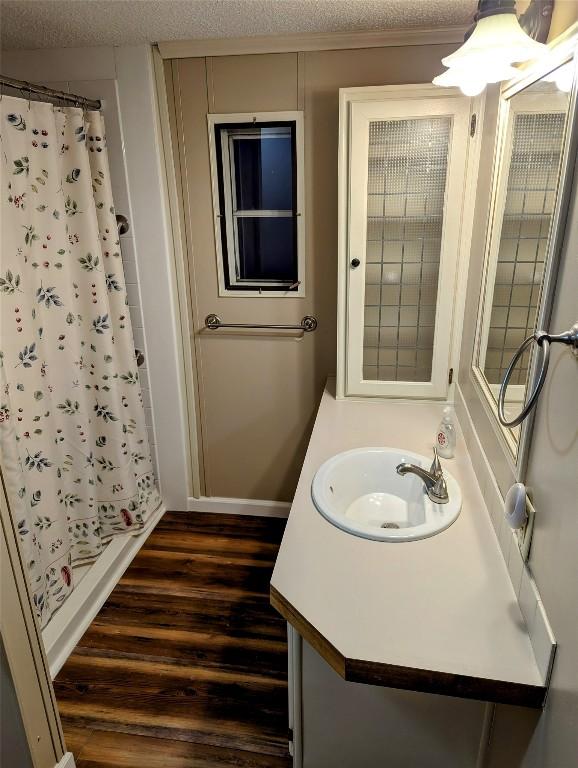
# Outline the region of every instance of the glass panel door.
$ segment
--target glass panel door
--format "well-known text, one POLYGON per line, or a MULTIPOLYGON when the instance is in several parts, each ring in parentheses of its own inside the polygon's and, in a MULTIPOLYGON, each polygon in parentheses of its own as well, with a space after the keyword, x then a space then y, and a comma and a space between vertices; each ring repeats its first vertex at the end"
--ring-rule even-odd
POLYGON ((447 391, 451 327, 466 161, 469 99, 459 97, 451 99, 417 99, 405 101, 351 103, 350 158, 350 184, 348 234, 348 316, 346 394, 379 394, 403 397, 444 397, 447 391))
POLYGON ((371 120, 369 127, 364 333, 363 358, 363 380, 431 382, 436 304, 437 300, 442 228, 452 119, 448 116, 404 120, 371 120))

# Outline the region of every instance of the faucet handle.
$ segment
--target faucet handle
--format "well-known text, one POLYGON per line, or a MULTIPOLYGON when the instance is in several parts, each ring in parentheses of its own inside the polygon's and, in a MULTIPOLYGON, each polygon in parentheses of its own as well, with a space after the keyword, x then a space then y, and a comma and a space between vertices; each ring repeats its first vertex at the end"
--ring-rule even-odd
POLYGON ((436 478, 439 478, 443 476, 443 472, 440 461, 438 456, 437 447, 434 446, 433 450, 434 452, 434 457, 430 469, 430 474, 436 478))
POLYGON ((448 493, 446 481, 442 474, 440 473, 436 480, 435 484, 429 493, 430 499, 434 500, 438 503, 446 503, 448 500, 448 493))

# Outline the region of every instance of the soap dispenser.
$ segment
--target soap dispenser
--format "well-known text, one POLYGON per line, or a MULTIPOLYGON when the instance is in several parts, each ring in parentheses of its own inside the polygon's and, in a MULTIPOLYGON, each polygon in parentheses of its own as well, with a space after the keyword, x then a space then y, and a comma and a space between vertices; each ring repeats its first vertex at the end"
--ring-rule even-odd
POLYGON ((449 459, 454 457, 456 442, 456 433, 453 421, 452 408, 448 406, 443 409, 443 416, 436 435, 436 445, 438 454, 443 458, 449 459))

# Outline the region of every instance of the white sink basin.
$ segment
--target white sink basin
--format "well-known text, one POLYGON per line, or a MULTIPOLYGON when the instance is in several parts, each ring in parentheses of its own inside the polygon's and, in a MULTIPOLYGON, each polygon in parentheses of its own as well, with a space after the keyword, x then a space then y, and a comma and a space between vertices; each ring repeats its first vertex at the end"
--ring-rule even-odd
POLYGON ((427 496, 423 481, 413 474, 397 475, 396 468, 399 463, 408 462, 429 470, 432 459, 412 452, 383 448, 362 448, 339 453, 328 460, 317 470, 312 483, 312 499, 318 511, 332 524, 351 534, 369 539, 395 542, 416 540, 432 536, 448 528, 458 517, 462 505, 461 493, 457 482, 443 466, 449 498, 446 504, 433 503, 427 496))

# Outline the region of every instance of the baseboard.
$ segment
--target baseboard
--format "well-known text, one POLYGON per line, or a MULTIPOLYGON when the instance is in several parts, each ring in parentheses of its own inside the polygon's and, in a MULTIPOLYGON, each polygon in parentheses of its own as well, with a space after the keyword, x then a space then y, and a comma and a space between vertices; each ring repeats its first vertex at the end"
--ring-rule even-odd
POLYGON ((66 752, 58 764, 56 764, 55 768, 76 768, 74 757, 72 752, 66 752))
POLYGON ((44 629, 42 634, 51 676, 54 679, 112 591, 167 509, 162 505, 148 520, 146 528, 137 535, 126 535, 113 538, 78 586, 44 629))
POLYGON ((272 517, 287 518, 290 510, 290 503, 264 500, 243 499, 220 497, 189 497, 188 502, 188 510, 191 511, 215 513, 239 515, 267 516, 272 517))

